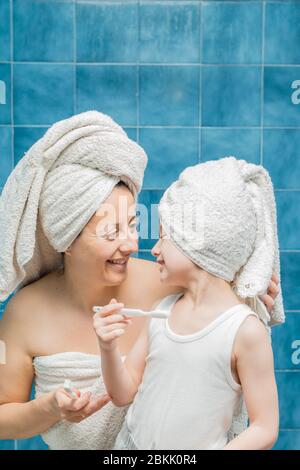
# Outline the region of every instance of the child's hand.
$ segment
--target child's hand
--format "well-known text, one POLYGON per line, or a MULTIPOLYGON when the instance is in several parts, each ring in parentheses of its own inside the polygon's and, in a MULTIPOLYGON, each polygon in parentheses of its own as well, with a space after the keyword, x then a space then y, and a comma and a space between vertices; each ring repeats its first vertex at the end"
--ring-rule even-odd
POLYGON ((269 312, 271 312, 274 306, 275 300, 279 292, 279 286, 278 288, 279 281, 278 277, 274 272, 273 274, 268 287, 267 293, 259 297, 263 301, 269 312))
POLYGON ((93 325, 97 335, 98 335, 100 347, 105 350, 112 350, 116 348, 117 344, 117 339, 122 335, 123 335, 127 326, 132 323, 130 319, 118 313, 124 306, 124 303, 119 303, 114 299, 112 299, 109 304, 101 308, 101 312, 94 314, 94 320, 93 325))

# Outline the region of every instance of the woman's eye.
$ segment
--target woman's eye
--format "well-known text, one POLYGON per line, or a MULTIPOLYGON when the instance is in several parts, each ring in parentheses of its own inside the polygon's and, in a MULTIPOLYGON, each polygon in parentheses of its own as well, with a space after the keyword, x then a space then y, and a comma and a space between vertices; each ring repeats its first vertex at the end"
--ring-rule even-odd
POLYGON ((135 223, 130 224, 129 228, 132 232, 136 230, 137 225, 136 221, 135 223))
POLYGON ((110 233, 106 235, 106 238, 109 240, 115 240, 117 235, 117 231, 110 233))

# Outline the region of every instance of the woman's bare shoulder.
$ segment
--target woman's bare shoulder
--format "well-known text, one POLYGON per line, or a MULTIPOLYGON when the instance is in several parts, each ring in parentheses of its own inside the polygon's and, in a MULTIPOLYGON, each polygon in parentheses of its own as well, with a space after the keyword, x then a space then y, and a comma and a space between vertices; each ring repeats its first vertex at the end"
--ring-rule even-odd
POLYGON ((129 306, 135 306, 138 308, 150 309, 157 301, 171 294, 178 293, 183 289, 166 285, 161 282, 160 279, 159 265, 157 263, 143 259, 131 258, 128 267, 128 275, 126 280, 119 289, 119 299, 129 306))
POLYGON ((12 326, 15 328, 16 334, 19 329, 24 332, 24 329, 29 330, 33 324, 36 328, 38 322, 46 317, 48 309, 44 307, 47 305, 47 299, 50 299, 51 295, 51 291, 53 284, 53 276, 51 272, 50 274, 24 287, 13 295, 7 304, 1 322, 3 327, 8 327, 12 326))

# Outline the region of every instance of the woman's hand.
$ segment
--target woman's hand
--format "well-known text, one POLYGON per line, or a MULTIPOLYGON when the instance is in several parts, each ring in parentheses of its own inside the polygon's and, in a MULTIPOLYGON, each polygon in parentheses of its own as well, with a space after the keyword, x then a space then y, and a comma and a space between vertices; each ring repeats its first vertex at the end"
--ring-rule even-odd
POLYGON ((273 274, 268 287, 267 293, 259 297, 263 302, 266 306, 269 312, 271 312, 273 308, 275 301, 276 298, 279 292, 279 286, 278 288, 279 281, 278 277, 274 272, 273 274))
POLYGON ((50 398, 50 408, 52 413, 59 418, 73 423, 78 423, 80 422, 105 406, 111 399, 108 394, 103 394, 100 396, 92 399, 92 393, 88 392, 81 395, 79 390, 73 389, 77 395, 77 398, 73 398, 62 388, 61 388, 51 393, 50 398))
POLYGON ((119 303, 114 299, 112 299, 109 304, 101 308, 101 311, 95 314, 93 324, 95 331, 99 339, 100 348, 107 351, 110 351, 115 349, 117 345, 117 339, 122 335, 123 335, 128 325, 132 323, 130 319, 118 313, 124 306, 124 303, 119 303))

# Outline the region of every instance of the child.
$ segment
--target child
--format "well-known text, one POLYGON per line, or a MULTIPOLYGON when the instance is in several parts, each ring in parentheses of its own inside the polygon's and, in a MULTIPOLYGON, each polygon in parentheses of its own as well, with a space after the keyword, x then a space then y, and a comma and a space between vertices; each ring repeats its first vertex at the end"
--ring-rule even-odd
POLYGON ((277 297, 271 319, 266 310, 261 310, 259 315, 243 302, 247 298, 252 298, 266 291, 273 269, 279 274, 279 260, 274 197, 271 181, 267 172, 262 167, 230 157, 201 164, 186 169, 165 193, 159 206, 162 235, 152 251, 160 265, 161 281, 182 288, 182 293, 166 297, 157 307, 168 311, 168 318, 146 321, 143 332, 123 363, 118 349, 117 338, 123 334, 130 319, 125 319, 119 314, 123 305, 114 300, 95 316, 94 326, 99 338, 103 376, 108 393, 116 406, 130 405, 122 428, 113 449, 270 449, 276 441, 278 430, 278 404, 271 345, 265 326, 282 322, 284 318, 281 291, 277 297), (250 422, 250 426, 229 442, 229 431, 234 416, 240 408, 244 398, 250 422))

